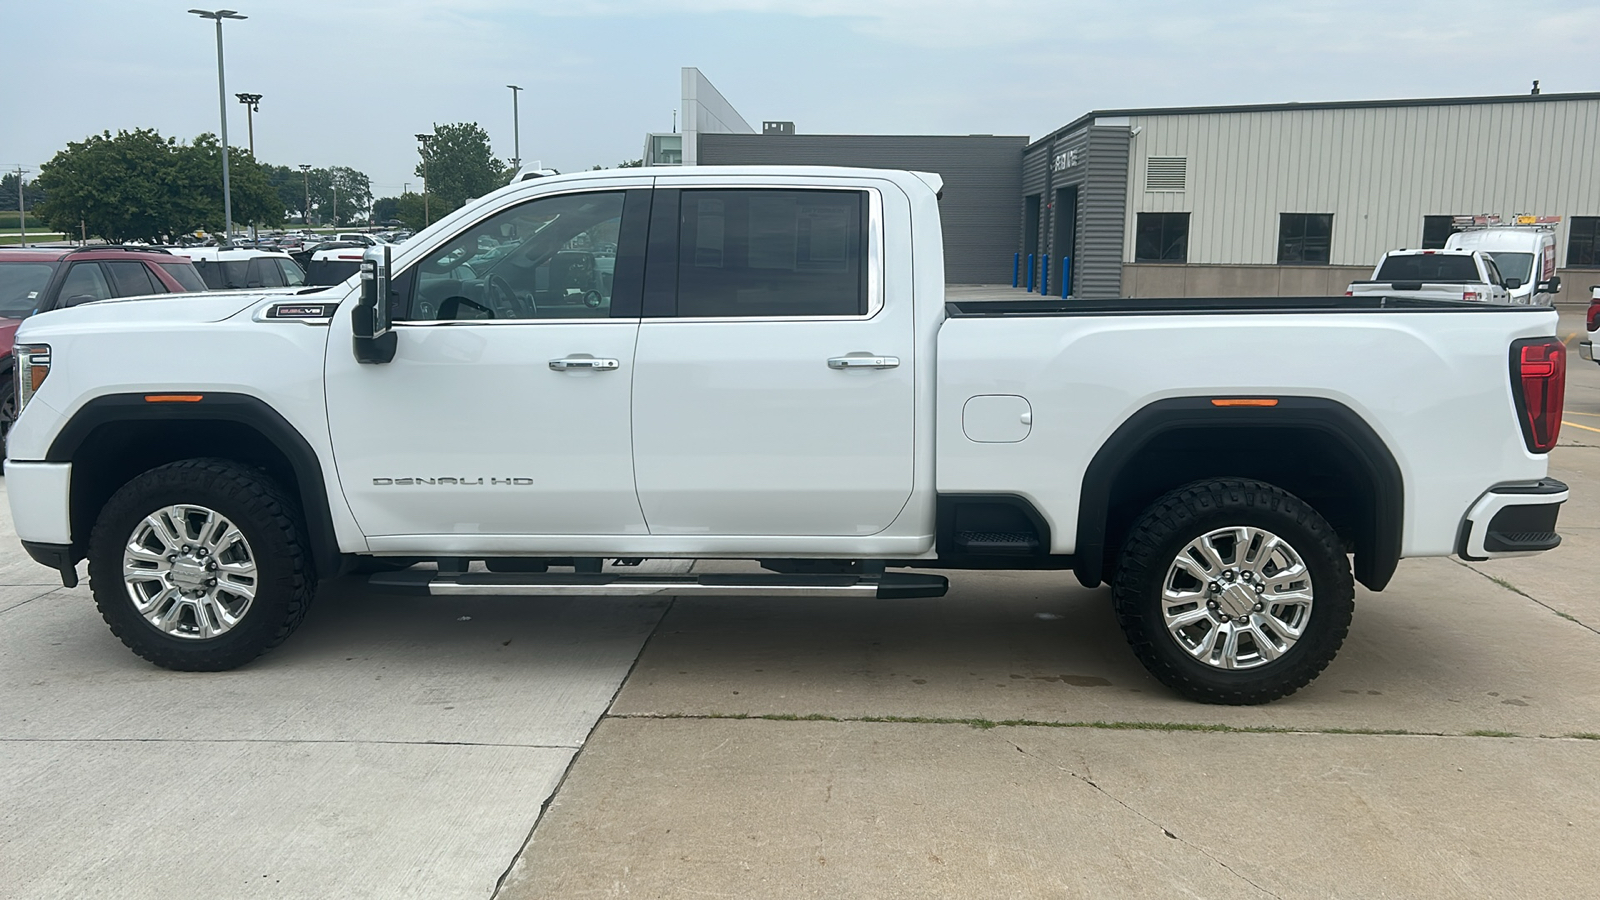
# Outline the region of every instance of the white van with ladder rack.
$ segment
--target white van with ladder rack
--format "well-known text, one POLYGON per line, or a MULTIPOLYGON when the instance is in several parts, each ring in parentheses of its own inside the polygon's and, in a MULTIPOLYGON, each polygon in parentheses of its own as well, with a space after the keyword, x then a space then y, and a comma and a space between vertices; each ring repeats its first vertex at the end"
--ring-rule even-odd
POLYGON ((1510 304, 1550 306, 1560 289, 1560 278, 1556 274, 1556 228, 1560 222, 1560 216, 1517 215, 1507 222, 1494 215, 1454 216, 1454 224, 1458 231, 1448 237, 1445 248, 1476 251, 1490 254, 1504 279, 1520 281, 1520 286, 1510 290, 1510 304))

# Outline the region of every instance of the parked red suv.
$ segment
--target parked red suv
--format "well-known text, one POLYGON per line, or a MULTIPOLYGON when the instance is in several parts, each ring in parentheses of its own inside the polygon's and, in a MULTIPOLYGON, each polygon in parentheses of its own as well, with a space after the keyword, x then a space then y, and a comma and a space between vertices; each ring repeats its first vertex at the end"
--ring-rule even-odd
POLYGON ((34 313, 73 306, 90 301, 130 296, 207 290, 191 260, 157 248, 107 246, 80 248, 0 248, 0 368, 0 449, 4 448, 4 436, 15 417, 16 403, 12 355, 14 335, 22 319, 34 313))

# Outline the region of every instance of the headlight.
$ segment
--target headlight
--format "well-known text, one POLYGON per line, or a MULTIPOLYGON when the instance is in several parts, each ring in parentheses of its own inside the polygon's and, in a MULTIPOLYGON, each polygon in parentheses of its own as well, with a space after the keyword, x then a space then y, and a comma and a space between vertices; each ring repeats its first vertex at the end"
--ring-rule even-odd
POLYGON ((51 347, 46 344, 17 344, 14 349, 15 369, 15 381, 17 393, 16 414, 19 416, 31 398, 43 384, 50 370, 51 360, 51 347))

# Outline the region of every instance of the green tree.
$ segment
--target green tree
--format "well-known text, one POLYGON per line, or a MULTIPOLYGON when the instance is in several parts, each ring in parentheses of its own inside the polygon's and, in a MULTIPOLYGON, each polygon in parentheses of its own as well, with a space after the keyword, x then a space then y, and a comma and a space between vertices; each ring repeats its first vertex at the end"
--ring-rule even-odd
MULTIPOLYGON (((449 210, 457 209, 468 200, 484 195, 504 185, 511 174, 492 152, 487 133, 475 123, 434 125, 432 140, 419 149, 424 159, 415 168, 416 175, 426 178, 429 195, 443 198, 449 210)), ((432 217, 436 218, 444 212, 434 208, 432 217)))
POLYGON ((429 216, 425 220, 424 199, 423 194, 408 192, 398 198, 396 218, 402 221, 406 226, 414 231, 419 231, 428 223, 436 221, 451 210, 441 198, 430 194, 427 198, 429 216))
MULTIPOLYGON (((18 209, 18 174, 12 171, 0 178, 0 211, 14 211, 18 209)), ((46 196, 36 178, 23 181, 23 199, 27 209, 30 213, 45 201, 46 196)))
POLYGON ((371 216, 374 221, 381 223, 398 218, 400 198, 396 197, 377 198, 373 203, 371 216))
MULTIPOLYGON (((114 242, 137 240, 157 241, 201 228, 220 229, 223 222, 220 145, 209 133, 197 137, 192 145, 181 144, 148 128, 112 134, 108 131, 70 144, 42 166, 38 180, 47 197, 38 214, 55 230, 75 233, 81 221, 89 234, 114 242)), ((246 151, 230 147, 230 173, 235 223, 277 224, 283 211, 264 171, 246 151)))
MULTIPOLYGON (((190 146, 178 145, 177 159, 184 175, 180 180, 183 190, 181 197, 190 223, 186 229, 203 228, 209 231, 221 231, 224 225, 220 144, 214 134, 201 134, 190 146)), ((283 211, 277 192, 272 187, 266 170, 254 160, 246 148, 229 147, 229 176, 233 221, 236 229, 250 224, 276 226, 282 223, 283 211)))
POLYGON ((270 165, 266 165, 269 183, 276 192, 285 216, 292 214, 303 219, 306 205, 303 174, 297 167, 270 165))

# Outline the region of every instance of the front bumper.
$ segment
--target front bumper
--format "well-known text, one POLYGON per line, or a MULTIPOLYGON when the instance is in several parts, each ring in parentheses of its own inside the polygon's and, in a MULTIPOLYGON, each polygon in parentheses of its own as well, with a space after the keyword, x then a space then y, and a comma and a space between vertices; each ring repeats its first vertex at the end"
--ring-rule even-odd
POLYGON ((1502 483, 1491 488, 1469 509, 1463 521, 1456 554, 1463 559, 1472 561, 1528 555, 1552 549, 1562 542, 1555 530, 1560 505, 1569 498, 1568 485, 1554 479, 1546 478, 1535 482, 1502 483))

